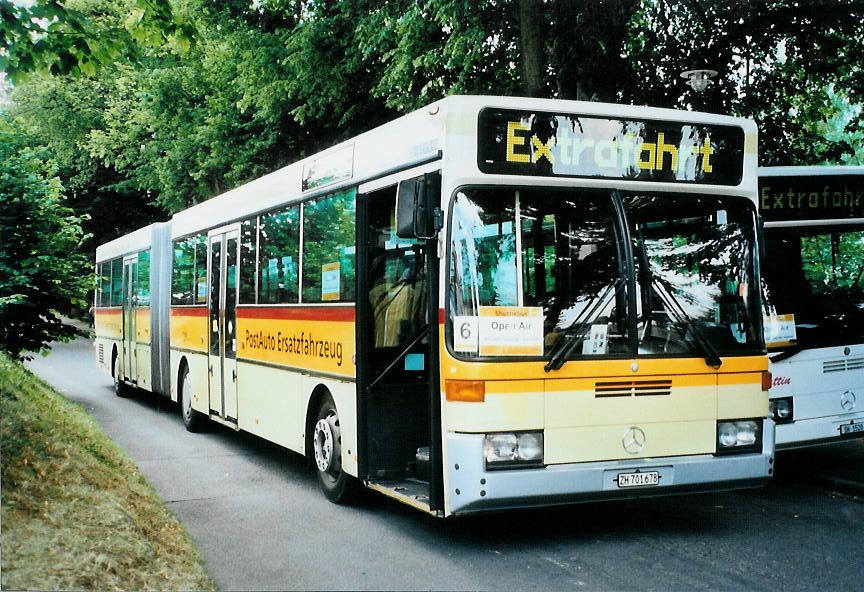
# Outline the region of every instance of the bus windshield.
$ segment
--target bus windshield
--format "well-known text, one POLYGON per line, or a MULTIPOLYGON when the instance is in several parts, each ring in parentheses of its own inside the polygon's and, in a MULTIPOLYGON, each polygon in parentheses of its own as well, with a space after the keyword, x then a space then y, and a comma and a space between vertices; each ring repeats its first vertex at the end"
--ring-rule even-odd
POLYGON ((471 359, 498 355, 547 357, 565 354, 567 359, 586 357, 678 356, 714 358, 761 351, 762 341, 754 283, 755 214, 753 204, 744 198, 578 190, 479 188, 459 190, 452 208, 449 295, 451 325, 450 344, 454 352, 471 359), (489 317, 511 319, 510 323, 489 321, 489 317))
POLYGON ((766 283, 766 299, 771 313, 779 315, 794 315, 797 341, 791 345, 797 348, 823 347, 864 342, 864 224, 835 227, 766 228, 767 263, 764 272, 766 283))

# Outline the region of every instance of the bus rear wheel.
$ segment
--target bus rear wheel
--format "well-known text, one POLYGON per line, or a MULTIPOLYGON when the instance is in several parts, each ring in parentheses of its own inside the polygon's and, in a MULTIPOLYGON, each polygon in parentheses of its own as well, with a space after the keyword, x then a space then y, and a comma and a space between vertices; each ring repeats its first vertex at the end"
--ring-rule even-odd
POLYGON ((313 453, 316 471, 320 488, 329 501, 339 504, 349 502, 356 492, 357 486, 356 479, 349 475, 342 469, 341 430, 339 417, 334 403, 328 395, 321 402, 317 415, 317 419, 312 431, 313 445, 313 453))
POLYGON ((112 357, 112 372, 114 391, 118 397, 126 397, 129 393, 129 386, 119 378, 118 357, 115 350, 114 354, 112 357))
POLYGON ((192 382, 188 367, 184 362, 180 376, 179 385, 181 409, 181 413, 184 425, 187 431, 194 432, 200 431, 203 427, 204 421, 204 415, 192 408, 192 382))

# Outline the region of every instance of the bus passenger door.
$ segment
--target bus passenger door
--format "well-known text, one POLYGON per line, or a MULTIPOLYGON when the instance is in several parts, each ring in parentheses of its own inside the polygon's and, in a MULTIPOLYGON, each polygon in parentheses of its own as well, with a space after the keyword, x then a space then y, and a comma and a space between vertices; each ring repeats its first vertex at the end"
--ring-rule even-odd
POLYGON ((235 229, 226 231, 222 230, 211 232, 208 238, 209 252, 208 278, 209 290, 208 306, 209 310, 209 399, 210 415, 237 426, 236 319, 239 231, 235 229))
POLYGON ((123 318, 122 341, 122 375, 127 382, 137 382, 135 304, 137 289, 137 256, 124 260, 122 282, 122 314, 123 318))
POLYGON ((427 267, 428 245, 424 240, 397 238, 395 223, 396 185, 363 195, 358 205, 358 243, 363 248, 357 261, 362 268, 358 273, 358 375, 360 379, 362 415, 365 425, 365 448, 361 470, 368 478, 385 486, 392 485, 422 501, 429 499, 430 453, 430 403, 429 394, 430 372, 434 367, 430 349, 430 329, 437 330, 437 317, 428 296, 427 267))

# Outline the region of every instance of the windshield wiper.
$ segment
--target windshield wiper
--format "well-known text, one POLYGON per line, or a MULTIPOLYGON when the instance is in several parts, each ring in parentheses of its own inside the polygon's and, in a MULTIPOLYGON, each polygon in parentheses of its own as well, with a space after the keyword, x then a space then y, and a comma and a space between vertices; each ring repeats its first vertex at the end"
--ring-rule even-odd
POLYGON ((658 288, 657 292, 661 299, 672 314, 677 322, 685 326, 690 329, 694 337, 696 344, 701 348, 706 364, 715 369, 722 367, 722 361, 718 353, 701 331, 696 323, 687 313, 679 301, 672 292, 671 287, 668 282, 651 273, 651 283, 658 288))
POLYGON ((776 363, 790 358, 807 349, 807 346, 799 344, 796 344, 780 352, 773 355, 769 354, 769 358, 771 362, 776 363))
POLYGON ((583 310, 571 324, 563 330, 563 335, 550 350, 547 356, 548 361, 544 368, 545 372, 560 369, 565 363, 576 347, 582 340, 577 338, 586 325, 594 319, 597 312, 602 309, 603 304, 611 293, 616 294, 624 282, 621 278, 617 278, 597 297, 588 303, 583 310))

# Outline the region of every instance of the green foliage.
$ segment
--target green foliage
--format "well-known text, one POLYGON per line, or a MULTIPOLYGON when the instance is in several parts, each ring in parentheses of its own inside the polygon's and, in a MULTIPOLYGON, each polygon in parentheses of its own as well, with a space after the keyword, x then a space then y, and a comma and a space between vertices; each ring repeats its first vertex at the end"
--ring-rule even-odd
POLYGON ((537 62, 535 95, 698 109, 751 116, 759 122, 761 163, 765 165, 860 161, 864 131, 860 106, 864 92, 864 23, 861 0, 826 2, 695 0, 668 3, 657 0, 414 0, 321 2, 314 0, 71 0, 66 4, 41 0, 29 7, 3 4, 4 59, 16 81, 12 111, 16 124, 56 167, 76 213, 92 215, 84 225, 98 243, 206 199, 449 94, 525 94, 528 83, 523 65, 537 62), (679 72, 702 64, 721 70, 714 85, 700 95, 686 87, 679 72), (38 72, 77 75, 50 78, 38 72), (36 72, 24 81, 17 74, 36 72))
POLYGON ((35 72, 59 75, 75 75, 94 76, 101 67, 111 65, 122 57, 135 57, 139 45, 158 46, 167 44, 185 51, 194 44, 194 27, 174 15, 168 0, 126 0, 120 4, 106 0, 75 0, 65 3, 55 0, 37 0, 32 3, 0 2, 0 68, 15 83, 35 72))
POLYGON ((85 234, 93 236, 82 244, 82 250, 94 251, 94 247, 167 215, 150 203, 150 197, 131 187, 121 171, 93 154, 89 146, 91 134, 105 127, 107 97, 118 92, 116 81, 103 70, 95 77, 80 77, 68 78, 31 76, 26 83, 16 88, 12 95, 13 102, 9 115, 20 145, 31 147, 48 161, 66 190, 67 204, 81 217, 85 234))
POLYGON ((804 275, 815 293, 836 296, 836 292, 849 291, 864 293, 864 240, 864 231, 849 231, 844 233, 826 234, 819 234, 801 237, 801 250, 804 275))
POLYGON ((93 275, 82 271, 89 268, 88 259, 79 249, 85 236, 81 228, 82 217, 76 216, 66 204, 61 183, 32 151, 19 145, 9 127, 0 119, 0 260, 0 349, 17 358, 28 358, 28 353, 50 349, 49 343, 54 340, 68 340, 76 334, 76 330, 59 319, 56 311, 67 311, 71 304, 86 307, 85 298, 95 281, 93 275))
POLYGON ((864 106, 861 102, 854 103, 850 100, 848 91, 836 91, 833 84, 829 84, 824 93, 824 102, 817 104, 821 119, 805 120, 803 127, 811 143, 802 147, 813 162, 821 160, 826 164, 864 165, 864 118, 861 113, 864 106))
POLYGON ((460 0, 429 0, 422 2, 404 0, 374 6, 357 21, 355 34, 363 58, 381 72, 371 89, 374 95, 382 98, 387 106, 402 112, 412 110, 451 94, 517 94, 518 78, 513 66, 518 60, 512 6, 491 0, 468 2, 460 0))

